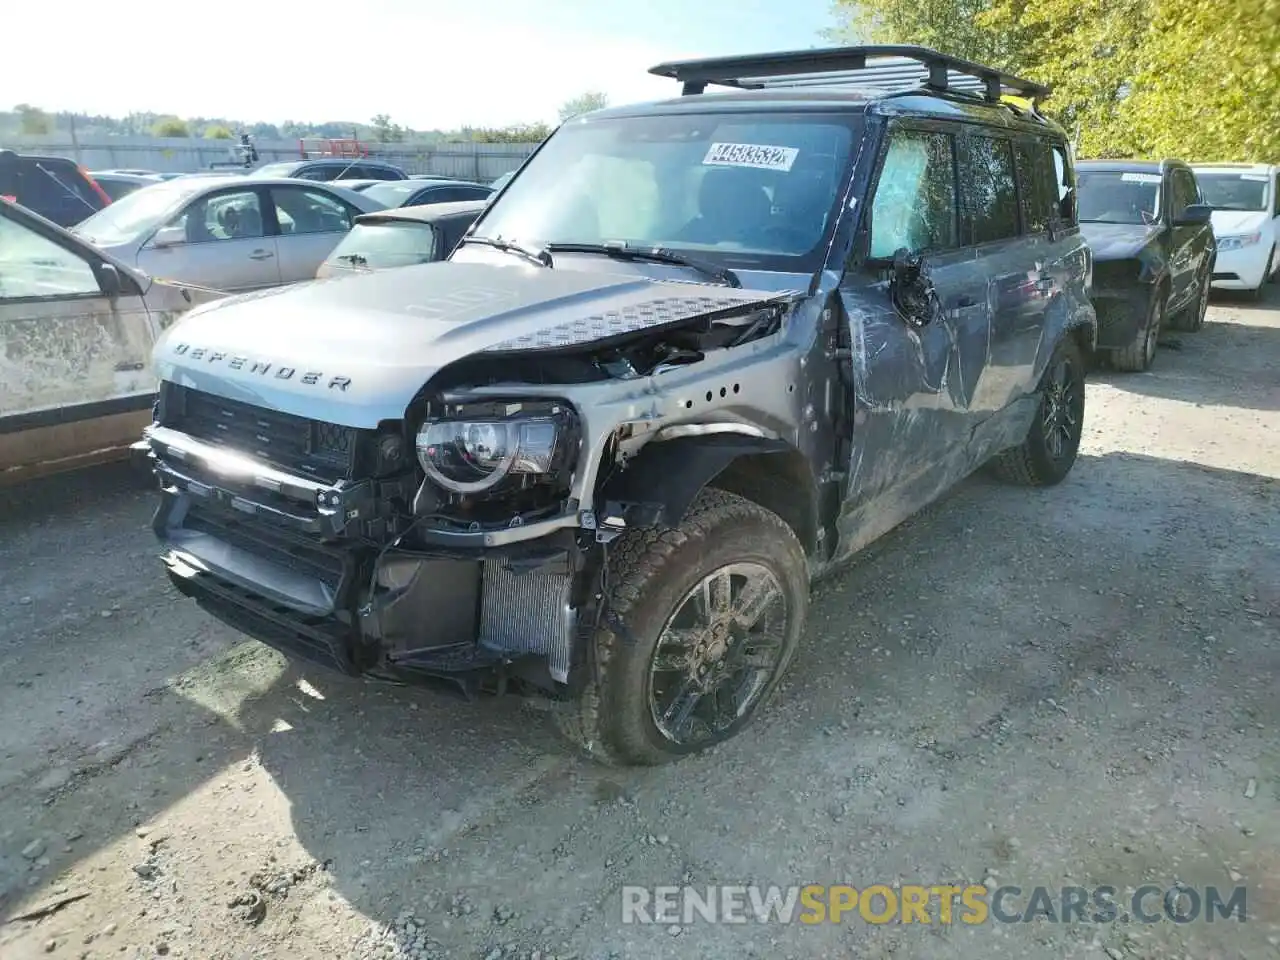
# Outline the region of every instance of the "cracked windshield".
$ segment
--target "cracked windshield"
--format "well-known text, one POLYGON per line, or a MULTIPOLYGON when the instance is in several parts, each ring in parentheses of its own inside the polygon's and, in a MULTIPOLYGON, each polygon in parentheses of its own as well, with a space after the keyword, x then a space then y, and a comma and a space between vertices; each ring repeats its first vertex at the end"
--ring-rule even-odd
POLYGON ((0 21, 0 934, 0 960, 1280 960, 1280 11, 1275 0, 775 0, 318 2, 304 6, 224 0, 205 17, 169 0, 118 6, 8 4, 0 21))

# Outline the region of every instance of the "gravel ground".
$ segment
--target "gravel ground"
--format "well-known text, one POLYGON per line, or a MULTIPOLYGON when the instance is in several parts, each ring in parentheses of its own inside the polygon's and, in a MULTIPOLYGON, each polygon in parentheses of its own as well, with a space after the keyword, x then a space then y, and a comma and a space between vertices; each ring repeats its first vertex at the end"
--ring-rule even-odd
POLYGON ((1280 958, 1280 425, 1280 295, 1266 305, 1216 302, 1204 331, 1165 345, 1151 374, 1098 374, 1090 385, 1083 455, 1066 484, 1049 491, 1010 489, 978 477, 874 546, 855 568, 820 587, 806 640, 788 682, 754 728, 711 754, 655 771, 609 771, 565 753, 545 716, 512 698, 464 703, 432 691, 362 684, 300 669, 209 619, 170 591, 157 568, 148 522, 153 496, 131 488, 123 470, 102 470, 0 495, 0 956, 249 958, 692 958, 945 957, 1280 958), (621 924, 623 884, 972 883, 1022 886, 1246 886, 1248 922, 869 925, 855 916, 840 924, 621 924), (76 898, 36 919, 20 919, 31 908, 76 898))

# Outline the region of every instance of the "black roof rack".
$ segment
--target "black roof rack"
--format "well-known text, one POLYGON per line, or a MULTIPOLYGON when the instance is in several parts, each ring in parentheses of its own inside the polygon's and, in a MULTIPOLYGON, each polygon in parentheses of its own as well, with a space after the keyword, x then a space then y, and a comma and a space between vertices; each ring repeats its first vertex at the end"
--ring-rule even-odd
POLYGON ((1050 87, 1020 78, 991 67, 941 53, 926 47, 907 45, 870 45, 824 48, 668 62, 650 68, 649 73, 681 81, 684 95, 702 94, 708 84, 745 89, 763 89, 834 86, 859 86, 896 91, 918 90, 977 94, 994 103, 1006 92, 1033 100, 1049 95, 1050 87), (881 61, 872 67, 868 61, 881 61))

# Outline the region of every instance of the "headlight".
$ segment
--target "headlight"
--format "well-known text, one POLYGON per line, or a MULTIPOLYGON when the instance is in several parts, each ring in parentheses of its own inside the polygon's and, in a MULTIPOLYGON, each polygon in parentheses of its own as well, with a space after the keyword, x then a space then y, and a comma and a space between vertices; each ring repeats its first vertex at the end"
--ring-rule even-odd
POLYGON ((562 470, 576 446, 572 415, 564 405, 531 402, 514 404, 503 403, 464 408, 456 418, 448 416, 429 419, 422 424, 415 438, 418 458, 428 478, 446 490, 461 494, 476 494, 491 490, 507 477, 516 476, 533 480, 552 477, 562 470))
POLYGON ((1261 232, 1256 232, 1249 235, 1232 236, 1217 238, 1217 247, 1220 252, 1239 249, 1256 244, 1261 241, 1261 232))

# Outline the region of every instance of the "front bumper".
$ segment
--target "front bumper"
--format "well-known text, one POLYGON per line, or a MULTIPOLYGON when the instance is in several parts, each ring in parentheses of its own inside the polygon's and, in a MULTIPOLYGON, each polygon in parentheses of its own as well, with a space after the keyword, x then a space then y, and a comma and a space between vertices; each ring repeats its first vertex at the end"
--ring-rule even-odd
POLYGON ((1270 265, 1271 247, 1269 243, 1260 242, 1246 247, 1225 251, 1219 250, 1216 256, 1211 286, 1215 289, 1243 291, 1251 291, 1259 288, 1267 281, 1267 270, 1270 265))
POLYGON ((286 653, 351 675, 458 676, 518 664, 557 683, 567 683, 577 619, 574 597, 583 569, 570 532, 497 548, 467 546, 415 551, 378 546, 356 531, 375 508, 373 483, 324 482, 284 474, 258 464, 228 461, 224 452, 162 427, 150 431, 151 460, 161 485, 161 501, 152 524, 173 586, 228 625, 286 653))

